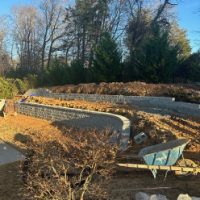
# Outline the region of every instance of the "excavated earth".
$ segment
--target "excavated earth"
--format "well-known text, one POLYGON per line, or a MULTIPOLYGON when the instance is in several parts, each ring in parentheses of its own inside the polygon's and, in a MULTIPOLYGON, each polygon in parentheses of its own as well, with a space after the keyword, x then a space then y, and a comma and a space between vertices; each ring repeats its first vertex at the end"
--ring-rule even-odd
POLYGON ((71 100, 69 101, 65 100, 61 100, 49 98, 39 97, 33 97, 27 101, 31 102, 48 105, 54 105, 73 108, 80 108, 90 110, 102 111, 106 112, 110 112, 123 115, 127 117, 131 120, 132 135, 136 134, 140 132, 144 132, 148 134, 149 138, 145 144, 137 146, 133 142, 131 149, 140 148, 144 146, 151 145, 167 141, 178 138, 183 138, 187 139, 191 141, 187 147, 187 151, 192 152, 196 152, 200 153, 200 119, 192 117, 190 118, 179 117, 175 115, 162 115, 146 113, 138 110, 138 109, 131 106, 125 105, 121 105, 113 104, 106 102, 90 102, 82 100, 71 100))
POLYGON ((196 103, 200 103, 200 85, 198 84, 152 84, 141 82, 126 82, 128 83, 117 82, 107 83, 103 82, 99 84, 91 83, 74 85, 70 85, 56 86, 50 88, 51 91, 57 93, 74 93, 97 94, 108 94, 115 95, 120 94, 118 95, 137 96, 160 96, 175 97, 177 101, 182 101, 196 103))
MULTIPOLYGON (((82 101, 67 101, 37 97, 33 97, 29 102, 35 102, 44 104, 86 109, 100 111, 110 112, 123 115, 127 117, 131 120, 131 128, 132 136, 129 149, 119 155, 118 162, 125 162, 134 163, 138 162, 142 163, 142 161, 137 159, 137 155, 140 149, 146 146, 168 141, 179 138, 184 138, 190 140, 184 152, 185 158, 191 159, 199 165, 200 163, 200 118, 188 118, 168 115, 160 116, 162 115, 151 114, 140 111, 136 108, 125 105, 118 105, 105 102, 103 103, 98 103, 82 101), (135 144, 133 140, 133 135, 140 132, 144 132, 148 135, 148 139, 144 144, 140 145, 135 144)), ((176 199, 180 193, 188 193, 192 196, 200 196, 200 191, 199 187, 200 183, 200 175, 195 176, 191 175, 187 176, 176 176, 171 171, 164 182, 164 172, 159 172, 157 179, 153 179, 152 174, 148 171, 120 169, 114 176, 111 181, 109 191, 110 199, 122 200, 133 199, 136 192, 143 191, 149 193, 159 193, 165 195, 172 200, 176 199)), ((40 142, 48 140, 52 140, 56 138, 60 138, 62 134, 62 130, 45 120, 38 119, 17 114, 10 112, 11 114, 4 118, 0 118, 0 139, 1 139, 13 145, 21 151, 25 153, 28 147, 27 144, 31 141, 36 141, 40 142)), ((13 173, 18 170, 18 165, 10 165, 5 167, 0 167, 0 179, 4 180, 4 184, 0 184, 0 194, 3 195, 3 199, 26 199, 23 194, 27 193, 19 177, 21 173, 13 173), (14 187, 10 187, 12 181, 15 185, 14 187)))

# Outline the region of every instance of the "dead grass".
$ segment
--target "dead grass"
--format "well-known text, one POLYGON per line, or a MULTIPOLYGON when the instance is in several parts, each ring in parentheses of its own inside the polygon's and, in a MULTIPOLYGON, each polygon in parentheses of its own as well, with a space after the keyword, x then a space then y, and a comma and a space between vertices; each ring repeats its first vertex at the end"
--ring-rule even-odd
MULTIPOLYGON (((9 115, 5 118, 0 117, 0 139, 3 140, 12 145, 20 151, 26 154, 29 147, 30 142, 38 143, 37 142, 43 143, 42 142, 55 140, 55 138, 62 140, 63 135, 59 129, 55 127, 49 122, 44 120, 40 120, 35 118, 28 117, 21 115, 9 115)), ((28 192, 26 189, 22 180, 21 167, 21 162, 10 164, 0 167, 0 200, 28 200, 27 196, 28 192)))
POLYGON ((87 84, 72 85, 56 86, 50 88, 53 92, 64 93, 77 93, 98 94, 110 94, 114 95, 119 94, 123 95, 144 96, 161 96, 174 97, 179 101, 183 101, 196 103, 200 103, 200 86, 196 85, 186 84, 148 84, 141 82, 129 82, 127 83, 116 82, 112 83, 103 83, 97 84, 93 83, 87 84))
MULTIPOLYGON (((89 163, 94 161, 88 157, 92 156, 90 147, 85 144, 91 140, 95 150, 97 144, 93 141, 95 139, 95 135, 99 137, 103 135, 98 132, 99 131, 93 132, 84 131, 70 128, 43 120, 25 116, 21 115, 9 115, 5 118, 0 118, 0 139, 1 139, 16 147, 25 154, 31 150, 35 151, 36 153, 40 146, 45 147, 51 145, 49 149, 53 149, 52 154, 55 158, 59 160, 58 153, 55 148, 54 144, 63 144, 64 149, 72 149, 73 146, 73 151, 68 154, 72 156, 71 160, 76 160, 80 162, 87 164, 86 167, 90 166, 89 163), (84 145, 86 145, 89 149, 85 149, 84 145), (89 138, 85 138, 86 134, 89 138), (84 137, 85 139, 85 141, 82 141, 84 137), (86 154, 85 158, 82 156, 86 154), (81 156, 79 160, 78 156, 81 156), (78 152, 74 150, 78 150, 78 152), (88 159, 86 163, 86 159, 88 159)), ((28 197, 28 199, 31 199, 22 181, 22 177, 20 171, 20 165, 17 169, 15 165, 10 165, 10 171, 8 171, 4 167, 2 174, 4 176, 1 180, 4 180, 6 177, 6 185, 1 181, 0 186, 0 192, 5 190, 6 186, 7 191, 1 194, 0 199, 4 200, 21 199, 28 197), (11 171, 17 173, 14 177, 11 171), (14 195, 19 193, 18 197, 14 195), (15 187, 12 186, 16 183, 15 187)), ((101 156, 98 160, 100 164, 102 163, 101 158, 102 160, 105 156, 103 153, 105 153, 104 149, 100 148, 96 153, 94 157, 101 156), (100 151, 104 151, 100 156, 100 151)), ((38 162, 45 162, 45 154, 41 154, 43 159, 38 162)), ((105 164, 109 164, 111 157, 112 156, 108 156, 108 160, 105 164)), ((39 186, 41 184, 36 181, 39 179, 35 179, 35 185, 39 186)), ((103 169, 96 168, 100 170, 98 173, 103 173, 103 169)), ((113 148, 108 148, 104 148, 110 151, 113 148)), ((62 152, 65 157, 67 152, 62 152)), ((54 157, 49 157, 50 161, 54 157)), ((99 140, 100 144, 105 145, 99 140)), ((59 163, 63 163, 61 159, 59 163)), ((106 167, 105 173, 108 169, 106 167)), ((0 179, 1 177, 1 172, 0 173, 0 179)), ((35 194, 31 195, 34 196, 35 194)))
MULTIPOLYGON (((132 132, 135 134, 142 131, 148 134, 149 137, 146 143, 141 145, 137 145, 133 142, 129 149, 121 156, 125 158, 123 161, 133 162, 137 162, 134 157, 142 147, 171 140, 177 138, 185 138, 191 140, 184 153, 185 157, 193 160, 198 163, 200 160, 200 139, 199 135, 200 131, 200 120, 188 119, 175 116, 163 116, 141 112, 133 108, 121 105, 117 105, 106 103, 95 103, 80 101, 62 101, 56 100, 56 104, 62 106, 68 106, 73 105, 74 108, 81 106, 86 109, 96 110, 103 109, 110 109, 111 112, 122 114, 130 118, 132 125, 132 132), (131 113, 127 113, 128 110, 131 113)), ((174 176, 174 174, 170 173, 166 182, 163 182, 164 174, 160 173, 157 180, 154 180, 149 172, 139 172, 134 170, 134 171, 126 173, 120 172, 113 178, 110 184, 110 200, 132 199, 134 194, 138 191, 143 191, 153 193, 159 193, 167 195, 169 199, 176 199, 179 193, 188 193, 194 196, 200 196, 199 186, 200 182, 200 177, 198 176, 184 177, 182 178, 174 176), (172 189, 161 190, 148 190, 148 188, 161 186, 165 187, 169 187, 172 189)), ((19 115, 9 115, 5 118, 0 118, 0 138, 12 144, 25 153, 28 147, 30 142, 44 142, 56 140, 62 140, 63 132, 68 130, 53 125, 48 121, 25 116, 17 114, 19 115)), ((19 176, 19 166, 13 164, 2 168, 0 168, 0 180, 4 180, 0 182, 0 198, 7 200, 23 199, 25 192, 19 176)), ((39 99, 38 103, 43 103, 53 105, 55 105, 55 102, 49 102, 49 99, 39 99)))

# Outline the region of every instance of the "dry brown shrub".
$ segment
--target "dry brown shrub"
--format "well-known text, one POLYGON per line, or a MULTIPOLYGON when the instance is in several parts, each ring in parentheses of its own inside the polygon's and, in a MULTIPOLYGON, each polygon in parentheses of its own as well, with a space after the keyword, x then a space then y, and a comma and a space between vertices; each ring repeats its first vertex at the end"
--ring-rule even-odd
POLYGON ((30 152, 23 166, 24 179, 30 192, 30 199, 50 199, 54 200, 99 199, 106 199, 107 195, 106 191, 108 180, 114 172, 114 166, 117 149, 116 147, 108 143, 110 135, 109 131, 105 131, 100 133, 94 130, 92 131, 75 131, 67 132, 67 140, 64 136, 61 140, 57 140, 38 144, 33 144, 30 147, 30 152), (74 142, 69 143, 70 140, 74 142))

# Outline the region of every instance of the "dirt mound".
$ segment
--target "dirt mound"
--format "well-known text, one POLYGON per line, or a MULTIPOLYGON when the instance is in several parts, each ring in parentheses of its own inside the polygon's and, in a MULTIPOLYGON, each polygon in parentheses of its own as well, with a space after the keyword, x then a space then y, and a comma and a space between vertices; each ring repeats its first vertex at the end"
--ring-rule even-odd
POLYGON ((97 94, 121 95, 146 96, 161 96, 174 97, 179 101, 183 101, 195 103, 200 103, 200 85, 184 84, 149 84, 141 82, 130 82, 126 83, 118 82, 114 82, 112 83, 102 83, 98 84, 92 83, 88 84, 70 85, 58 86, 52 87, 49 89, 53 92, 60 93, 76 93, 97 94))

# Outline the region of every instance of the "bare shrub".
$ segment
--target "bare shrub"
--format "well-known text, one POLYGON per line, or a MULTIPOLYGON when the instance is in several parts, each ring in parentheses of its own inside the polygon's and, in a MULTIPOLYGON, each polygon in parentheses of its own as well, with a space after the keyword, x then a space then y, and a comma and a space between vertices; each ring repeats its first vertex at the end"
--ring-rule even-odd
POLYGON ((76 131, 67 133, 67 137, 63 137, 62 140, 57 140, 45 143, 32 145, 30 153, 25 162, 23 167, 24 179, 30 192, 30 199, 51 199, 55 200, 96 199, 105 199, 107 195, 106 191, 108 180, 114 171, 114 165, 117 148, 114 146, 108 143, 110 135, 108 131, 105 131, 100 133, 94 130, 92 131, 76 131))

